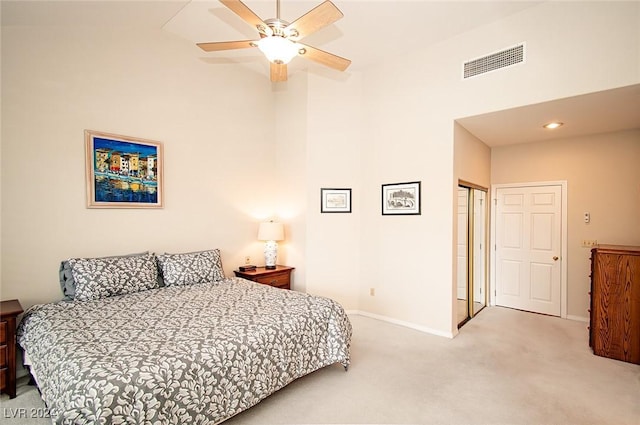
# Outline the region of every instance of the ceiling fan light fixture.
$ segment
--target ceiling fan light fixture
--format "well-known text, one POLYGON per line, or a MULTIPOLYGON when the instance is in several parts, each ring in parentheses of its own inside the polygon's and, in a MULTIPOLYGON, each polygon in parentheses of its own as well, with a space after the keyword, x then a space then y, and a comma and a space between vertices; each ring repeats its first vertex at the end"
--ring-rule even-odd
POLYGON ((296 56, 300 56, 306 59, 339 71, 345 71, 352 61, 297 41, 331 24, 345 16, 330 0, 325 0, 317 6, 290 23, 280 18, 280 0, 276 0, 276 18, 263 20, 241 0, 218 0, 226 7, 244 21, 258 31, 260 39, 254 40, 245 40, 197 43, 198 47, 207 52, 242 49, 256 47, 261 51, 270 62, 270 78, 272 82, 278 82, 287 81, 288 70, 286 65, 296 56))
POLYGON ((277 64, 288 64, 299 52, 300 48, 293 42, 281 36, 274 35, 262 38, 256 43, 259 49, 260 49, 270 62, 277 64))

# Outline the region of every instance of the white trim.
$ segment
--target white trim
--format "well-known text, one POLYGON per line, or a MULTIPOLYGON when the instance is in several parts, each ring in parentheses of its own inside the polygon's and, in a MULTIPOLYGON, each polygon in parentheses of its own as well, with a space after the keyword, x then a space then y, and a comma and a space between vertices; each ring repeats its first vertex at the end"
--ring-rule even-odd
POLYGON ((561 271, 561 313, 560 317, 567 319, 568 281, 568 231, 567 227, 568 219, 567 184, 565 179, 560 181, 528 182, 519 183, 495 184, 491 186, 491 217, 490 256, 490 289, 489 296, 490 300, 489 304, 495 307, 496 280, 495 274, 496 266, 495 262, 496 232, 496 211, 497 189, 506 188, 528 187, 537 186, 561 186, 561 271))
POLYGON ((576 321, 589 323, 591 318, 587 317, 572 315, 568 315, 567 314, 566 319, 576 321))
POLYGON ((357 310, 349 310, 345 312, 349 315, 359 315, 394 324, 398 325, 422 332, 438 336, 449 338, 453 338, 454 334, 450 332, 445 332, 419 325, 413 323, 391 318, 386 316, 379 315, 363 311, 357 310))

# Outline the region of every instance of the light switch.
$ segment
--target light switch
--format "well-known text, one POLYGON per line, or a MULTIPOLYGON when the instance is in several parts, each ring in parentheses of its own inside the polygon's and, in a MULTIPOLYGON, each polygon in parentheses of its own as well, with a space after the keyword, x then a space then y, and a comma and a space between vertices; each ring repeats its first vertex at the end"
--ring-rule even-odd
POLYGON ((584 215, 584 221, 585 223, 589 223, 590 221, 590 214, 589 212, 585 212, 584 215))

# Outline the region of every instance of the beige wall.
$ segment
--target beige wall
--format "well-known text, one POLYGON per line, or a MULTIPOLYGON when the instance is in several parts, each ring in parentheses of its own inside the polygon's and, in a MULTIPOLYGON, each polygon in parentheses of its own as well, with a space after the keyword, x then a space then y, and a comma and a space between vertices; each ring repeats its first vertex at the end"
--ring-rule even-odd
POLYGON ((111 255, 151 250, 157 252, 181 252, 220 247, 227 275, 250 254, 259 265, 263 260, 261 244, 256 239, 258 221, 278 214, 274 168, 277 162, 272 91, 267 78, 231 65, 215 65, 202 61, 191 51, 196 47, 163 31, 127 28, 91 27, 24 27, 2 27, 2 278, 0 288, 2 299, 19 298, 23 306, 60 299, 58 263, 68 257, 111 255), (85 208, 84 128, 162 141, 165 153, 165 208, 156 210, 102 210, 85 208))
POLYGON ((289 76, 288 82, 274 85, 274 105, 276 116, 287 117, 282 120, 275 119, 276 128, 275 141, 276 163, 273 169, 277 182, 269 189, 270 195, 278 201, 274 207, 277 214, 285 224, 285 241, 279 244, 278 263, 295 267, 292 277, 292 289, 305 292, 307 288, 306 271, 307 209, 306 197, 308 184, 306 175, 307 165, 305 160, 308 156, 306 140, 308 111, 307 102, 307 74, 298 73, 289 76))
POLYGON ((358 73, 349 76, 347 80, 337 83, 335 77, 309 74, 308 114, 306 172, 308 187, 306 195, 307 211, 307 226, 306 264, 308 269, 307 280, 307 290, 311 293, 331 297, 338 300, 349 310, 359 309, 358 294, 361 256, 360 235, 363 210, 362 199, 361 171, 363 165, 361 161, 362 143, 361 129, 362 115, 361 97, 362 81, 358 73), (352 213, 320 213, 320 188, 350 188, 352 192, 352 213))
POLYGON ((457 177, 455 186, 457 187, 457 179, 462 180, 489 189, 491 182, 491 149, 481 140, 472 134, 459 124, 455 122, 454 133, 454 172, 457 177))
POLYGON ((546 2, 505 19, 401 57, 388 57, 363 73, 362 194, 360 301, 361 310, 438 334, 453 335, 457 330, 453 312, 454 264, 454 197, 458 176, 467 171, 454 171, 454 121, 458 118, 638 83, 640 79, 639 8, 638 3, 578 2, 546 2), (384 217, 380 215, 380 183, 422 180, 422 215, 408 217, 384 217), (527 57, 525 64, 462 81, 460 75, 463 62, 522 42, 526 42, 527 57), (376 287, 376 297, 369 296, 369 287, 376 287))
POLYGON ((491 152, 491 179, 493 184, 567 180, 568 218, 568 316, 578 318, 588 318, 589 299, 590 249, 581 246, 582 240, 588 239, 608 244, 640 245, 640 130, 592 135, 583 137, 493 148, 491 152), (587 225, 583 220, 583 212, 591 213, 591 221, 587 225))

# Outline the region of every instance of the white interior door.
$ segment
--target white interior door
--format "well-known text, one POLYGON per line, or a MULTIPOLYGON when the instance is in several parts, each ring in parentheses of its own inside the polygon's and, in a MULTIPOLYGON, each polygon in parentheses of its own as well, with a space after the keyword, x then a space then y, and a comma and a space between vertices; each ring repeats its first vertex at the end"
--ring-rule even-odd
POLYGON ((500 188, 496 189, 496 304, 503 306, 561 317, 562 277, 561 257, 562 249, 562 186, 557 185, 500 188))

